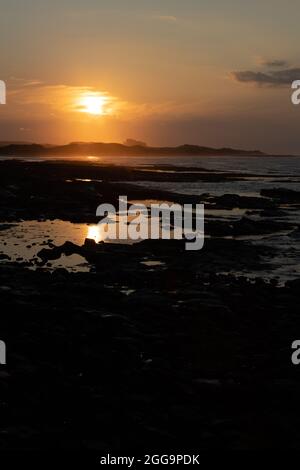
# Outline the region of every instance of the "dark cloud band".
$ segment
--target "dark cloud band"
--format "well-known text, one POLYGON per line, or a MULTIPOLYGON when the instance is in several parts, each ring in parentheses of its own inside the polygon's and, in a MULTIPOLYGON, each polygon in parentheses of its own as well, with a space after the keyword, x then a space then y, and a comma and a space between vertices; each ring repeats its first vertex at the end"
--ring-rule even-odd
POLYGON ((300 68, 293 68, 277 71, 268 72, 246 71, 235 71, 231 73, 232 78, 237 81, 243 83, 252 83, 257 85, 274 86, 290 86, 293 81, 300 79, 300 68))
POLYGON ((288 66, 288 62, 284 60, 279 59, 269 60, 264 60, 262 59, 259 63, 260 65, 272 68, 272 67, 276 68, 277 67, 286 67, 288 66))

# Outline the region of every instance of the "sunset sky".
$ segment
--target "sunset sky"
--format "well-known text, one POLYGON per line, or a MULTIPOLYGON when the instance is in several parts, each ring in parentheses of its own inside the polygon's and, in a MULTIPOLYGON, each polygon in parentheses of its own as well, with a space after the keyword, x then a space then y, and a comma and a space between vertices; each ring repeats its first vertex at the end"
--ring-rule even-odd
POLYGON ((300 3, 290 0, 184 0, 25 0, 1 0, 0 33, 1 62, 0 77, 7 85, 7 105, 0 106, 0 140, 17 140, 50 143, 63 143, 71 141, 123 141, 127 138, 143 140, 152 145, 175 145, 187 143, 221 147, 257 148, 269 152, 300 153, 300 108, 291 104, 291 81, 300 78, 300 30, 299 26, 300 3))

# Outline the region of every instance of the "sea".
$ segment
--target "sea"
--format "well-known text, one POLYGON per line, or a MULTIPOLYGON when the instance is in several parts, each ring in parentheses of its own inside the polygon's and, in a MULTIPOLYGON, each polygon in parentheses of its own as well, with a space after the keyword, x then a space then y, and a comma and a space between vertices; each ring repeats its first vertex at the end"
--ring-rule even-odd
MULTIPOLYGON (((300 157, 261 156, 257 157, 221 157, 215 156, 201 157, 98 157, 92 156, 84 157, 0 157, 0 161, 14 159, 18 160, 39 162, 48 161, 88 161, 95 165, 103 165, 110 164, 134 167, 149 171, 149 180, 130 182, 131 184, 183 194, 193 194, 197 195, 208 193, 213 196, 219 196, 225 194, 237 194, 243 196, 260 196, 261 189, 283 188, 300 191, 300 157), (209 171, 240 175, 237 179, 219 182, 199 181, 195 182, 187 181, 174 182, 168 181, 153 181, 150 176, 157 172, 168 174, 178 171, 183 175, 185 171, 189 173, 191 168, 198 173, 209 171)), ((54 244, 59 245, 68 240, 81 245, 90 234, 96 233, 92 226, 85 224, 74 224, 62 221, 25 221, 12 224, 4 230, 0 230, 0 252, 10 255, 11 260, 35 258, 38 247, 49 240, 54 244)), ((260 244, 276 248, 277 253, 272 260, 266 260, 269 266, 261 272, 240 272, 234 274, 254 278, 258 276, 268 279, 277 279, 280 283, 300 277, 300 238, 296 228, 300 226, 300 207, 286 204, 283 208, 286 214, 283 218, 280 214, 274 220, 287 221, 292 225, 288 230, 261 236, 239 237, 253 244, 260 244)), ((66 257, 48 268, 64 267, 72 271, 88 271, 89 267, 83 258, 74 255, 70 258, 66 257)), ((244 215, 242 210, 234 210, 214 211, 210 209, 207 213, 211 217, 221 220, 231 220, 239 218, 244 215)))

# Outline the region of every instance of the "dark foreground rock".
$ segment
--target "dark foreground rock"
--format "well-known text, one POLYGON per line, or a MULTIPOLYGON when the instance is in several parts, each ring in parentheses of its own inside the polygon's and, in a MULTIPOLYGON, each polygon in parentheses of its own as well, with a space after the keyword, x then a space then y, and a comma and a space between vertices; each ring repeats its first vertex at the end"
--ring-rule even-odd
MULTIPOLYGON (((0 302, 1 306, 0 339, 7 343, 7 365, 0 367, 0 450, 70 450, 95 449, 99 454, 184 453, 223 449, 300 449, 300 369, 291 362, 291 345, 300 335, 299 298, 299 281, 289 281, 284 288, 277 285, 276 279, 268 284, 258 277, 251 281, 246 278, 254 269, 257 274, 276 253, 276 249, 237 240, 236 236, 277 232, 287 227, 293 231, 290 238, 296 244, 300 229, 276 220, 255 220, 248 217, 228 222, 208 220, 207 228, 210 234, 234 237, 209 239, 200 252, 186 252, 182 241, 148 241, 132 246, 87 242, 81 246, 68 242, 58 247, 48 239, 39 252, 38 267, 34 259, 12 263, 3 254, 0 265, 0 302), (62 268, 50 272, 45 269, 52 261, 73 254, 82 255, 91 265, 90 273, 71 273, 62 268), (225 272, 242 272, 241 278, 225 272)), ((156 198, 180 202, 207 202, 217 208, 247 208, 276 211, 283 198, 273 195, 250 199, 232 195, 219 198, 179 195, 120 183, 148 178, 146 171, 77 164, 36 164, 8 162, 1 165, 0 219, 4 222, 45 218, 93 222, 96 205, 104 201, 115 203, 118 194, 128 194, 129 198, 156 198)), ((188 180, 223 180, 226 176, 211 174, 195 175, 188 180)), ((182 180, 187 177, 180 173, 175 179, 182 180)), ((6 231, 5 222, 0 228, 6 231)))
MULTIPOLYGON (((127 194, 128 200, 135 199, 154 199, 165 200, 182 204, 187 203, 205 203, 215 209, 230 209, 239 208, 265 210, 278 208, 278 204, 287 198, 277 191, 266 194, 262 192, 263 197, 252 197, 233 194, 225 194, 221 196, 212 196, 208 194, 197 195, 177 194, 172 192, 149 188, 134 184, 137 181, 148 181, 150 176, 151 181, 186 181, 205 181, 223 182, 243 179, 245 175, 223 173, 207 170, 199 173, 192 171, 188 174, 181 171, 174 171, 174 166, 170 173, 158 172, 153 167, 153 173, 149 174, 149 169, 110 165, 95 165, 83 162, 45 162, 41 163, 9 161, 2 161, 0 165, 0 221, 33 220, 58 219, 79 222, 93 223, 97 221, 95 215, 96 207, 103 202, 118 205, 118 195, 127 194)), ((300 199, 294 193, 288 196, 291 200, 300 199)))
POLYGON ((217 236, 231 236, 235 237, 242 236, 261 235, 273 233, 283 231, 290 231, 294 228, 295 224, 289 223, 285 223, 274 220, 255 220, 248 217, 242 217, 241 219, 234 221, 211 220, 209 219, 205 221, 205 233, 210 235, 217 236))
POLYGON ((259 265, 259 256, 242 242, 214 240, 200 255, 183 256, 182 243, 146 241, 133 247, 89 243, 82 247, 68 243, 59 248, 43 249, 40 255, 46 260, 63 253, 84 252, 96 266, 93 273, 70 273, 62 269, 50 273, 44 270, 30 271, 16 266, 0 265, 1 336, 8 344, 8 364, 0 370, 1 413, 0 449, 95 449, 102 452, 121 452, 130 449, 134 452, 203 449, 298 448, 300 440, 299 370, 291 362, 291 344, 300 329, 300 322, 297 308, 299 288, 292 283, 284 289, 260 280, 250 282, 243 278, 214 274, 226 266, 259 265), (154 269, 140 263, 146 259, 158 259, 165 263, 154 269))
POLYGON ((127 276, 133 275, 139 283, 140 272, 145 270, 143 263, 157 261, 161 262, 161 268, 169 275, 168 270, 176 270, 177 279, 184 279, 189 272, 196 273, 218 272, 228 270, 243 270, 247 271, 264 269, 265 265, 264 259, 275 253, 275 249, 263 246, 253 246, 238 240, 224 239, 213 239, 205 241, 205 249, 197 251, 186 251, 184 240, 147 240, 131 245, 126 245, 101 242, 97 244, 92 240, 87 239, 84 245, 80 246, 67 241, 63 245, 51 248, 43 248, 38 252, 38 256, 41 260, 40 265, 45 265, 48 261, 57 260, 63 255, 69 256, 75 254, 81 255, 85 259, 99 271, 106 274, 109 278, 120 278, 122 271, 127 276))
POLYGON ((285 204, 300 203, 300 191, 290 190, 292 189, 280 188, 276 188, 272 189, 265 189, 261 190, 261 195, 268 198, 271 198, 280 202, 281 203, 285 204))

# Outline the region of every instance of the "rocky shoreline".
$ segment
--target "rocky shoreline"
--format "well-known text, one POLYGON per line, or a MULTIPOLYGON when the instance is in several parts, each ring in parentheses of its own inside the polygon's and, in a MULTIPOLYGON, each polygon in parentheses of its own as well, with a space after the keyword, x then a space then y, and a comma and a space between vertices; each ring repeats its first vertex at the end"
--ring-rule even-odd
MULTIPOLYGON (((287 231, 296 245, 300 228, 283 205, 298 209, 300 202, 299 193, 275 189, 262 197, 195 195, 186 195, 135 186, 134 181, 150 178, 143 169, 77 163, 35 163, 10 161, 0 163, 0 210, 1 232, 4 236, 8 226, 24 220, 60 220, 95 223, 95 209, 102 201, 115 203, 119 194, 127 194, 128 199, 156 199, 177 202, 203 202, 210 208, 225 210, 235 208, 244 209, 250 212, 229 222, 209 215, 206 219, 207 238, 203 251, 186 253, 180 240, 149 240, 133 245, 120 245, 87 241, 82 245, 66 242, 58 247, 50 241, 38 250, 38 260, 27 263, 10 262, 3 252, 0 264, 1 336, 8 344, 8 362, 0 370, 0 388, 2 419, 0 427, 0 449, 91 449, 103 452, 119 452, 129 449, 139 452, 150 451, 222 449, 300 448, 299 370, 291 362, 291 344, 300 330, 300 322, 297 310, 300 282, 297 278, 278 285, 277 281, 267 282, 258 275, 253 279, 235 274, 241 271, 259 273, 277 253, 277 248, 260 243, 255 245, 238 238, 287 231), (48 271, 45 267, 49 261, 76 253, 85 258, 92 267, 91 271, 72 273, 63 268, 48 271)), ((230 175, 211 172, 191 172, 187 175, 181 172, 163 175, 168 178, 196 181, 245 177, 241 174, 230 175)), ((153 173, 150 179, 162 178, 161 173, 153 173)))

